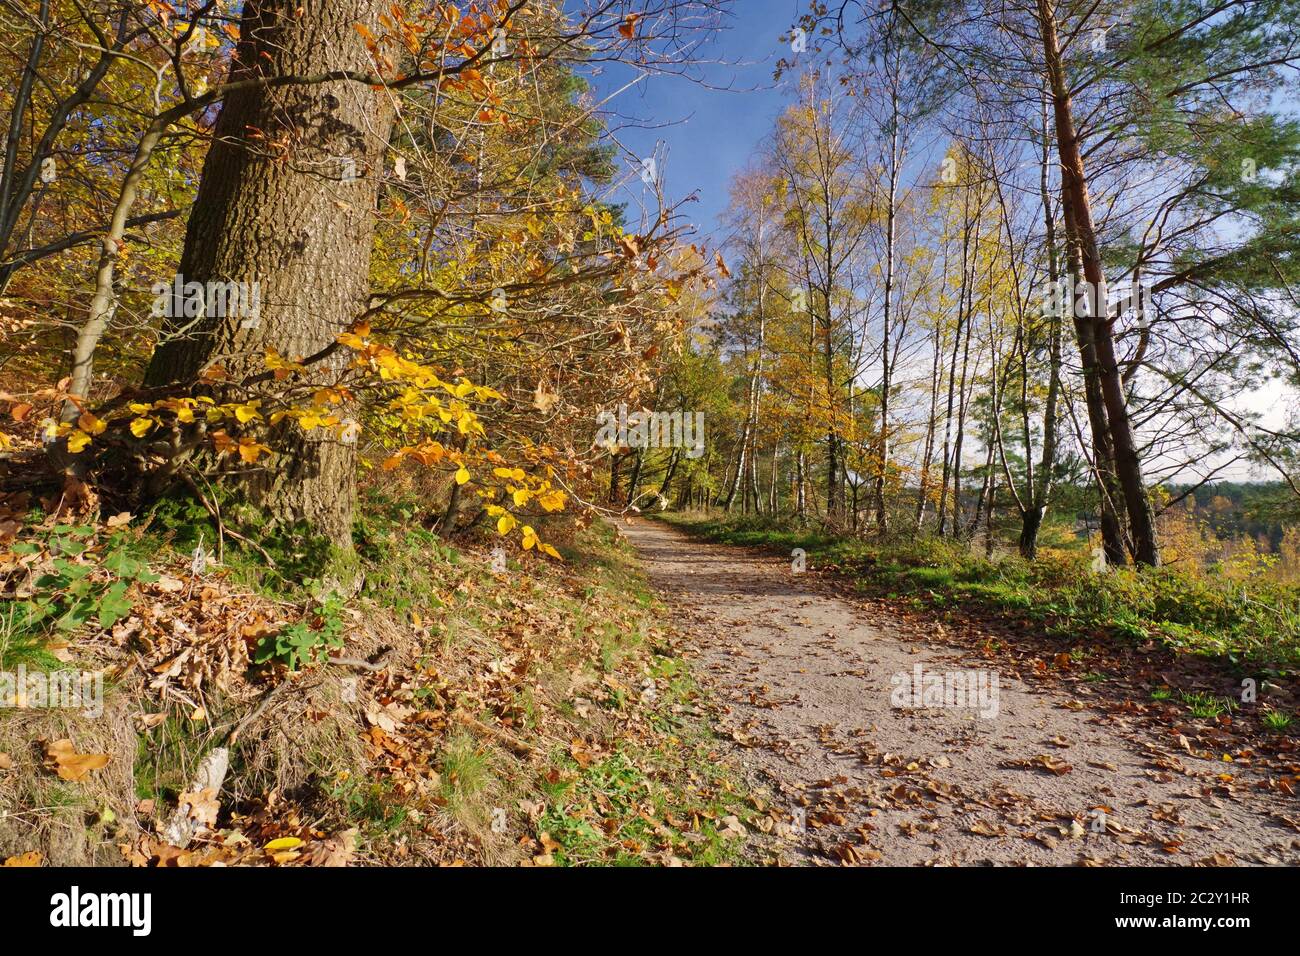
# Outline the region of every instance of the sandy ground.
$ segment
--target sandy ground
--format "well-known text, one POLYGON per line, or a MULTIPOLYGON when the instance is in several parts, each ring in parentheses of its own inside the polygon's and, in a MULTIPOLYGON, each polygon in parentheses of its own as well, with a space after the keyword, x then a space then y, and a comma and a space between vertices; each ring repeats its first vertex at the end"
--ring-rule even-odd
POLYGON ((1161 725, 1105 684, 1042 682, 952 642, 941 621, 893 613, 887 604, 838 594, 777 556, 697 541, 656 521, 639 519, 621 528, 640 553, 648 575, 700 659, 694 667, 719 713, 719 729, 752 784, 771 801, 757 819, 756 862, 872 865, 1294 865, 1300 862, 1300 800, 1292 791, 1294 764, 1240 752, 1228 763, 1211 727, 1203 733, 1161 725), (978 706, 895 706, 890 697, 909 695, 918 664, 923 676, 983 671, 987 695, 997 674, 996 713, 990 695, 978 706))

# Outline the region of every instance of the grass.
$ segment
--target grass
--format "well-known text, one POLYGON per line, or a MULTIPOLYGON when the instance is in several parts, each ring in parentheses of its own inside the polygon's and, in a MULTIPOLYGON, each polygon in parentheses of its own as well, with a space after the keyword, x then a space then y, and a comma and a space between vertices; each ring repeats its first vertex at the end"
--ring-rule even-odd
POLYGON ((803 548, 811 565, 835 567, 889 594, 926 606, 972 605, 1036 622, 1049 633, 1098 634, 1141 641, 1156 640, 1178 651, 1250 665, 1281 676, 1300 668, 1300 588, 1265 582, 1242 583, 1209 577, 1191 577, 1172 568, 1147 569, 1115 568, 1103 573, 1092 572, 1085 554, 1045 548, 1033 563, 1014 556, 987 558, 961 543, 937 539, 861 540, 831 537, 815 529, 802 529, 768 519, 667 514, 663 519, 692 533, 718 542, 786 550, 803 548))
MULTIPOLYGON (((178 568, 201 543, 222 586, 315 612, 308 620, 341 622, 347 650, 362 656, 375 646, 394 646, 412 711, 427 711, 431 718, 403 723, 391 738, 404 756, 391 759, 374 749, 363 706, 382 681, 362 675, 361 705, 342 702, 339 673, 327 667, 309 682, 310 697, 288 705, 311 718, 295 722, 292 734, 265 722, 234 747, 220 802, 232 825, 266 811, 269 793, 280 795, 274 814, 312 819, 323 832, 356 828, 367 861, 467 859, 506 864, 537 855, 553 839, 557 864, 714 863, 740 859, 745 842, 717 822, 733 814, 744 819, 747 797, 721 762, 687 665, 670 646, 661 611, 630 548, 609 525, 598 523, 575 534, 560 525, 542 531, 564 553, 563 565, 513 554, 504 573, 494 573, 485 557, 496 536, 467 534, 464 547, 453 546, 426 529, 427 507, 413 497, 366 491, 358 503, 353 553, 343 556, 300 529, 267 530, 229 501, 220 502, 225 518, 256 544, 226 538, 221 567, 213 566, 214 528, 206 508, 186 498, 166 499, 133 523, 113 552, 142 566, 178 568), (485 733, 436 720, 459 709, 521 741, 543 759, 528 760, 485 733), (573 756, 566 741, 580 738, 595 757, 573 756), (352 575, 345 604, 332 585, 352 575), (519 810, 545 800, 543 818, 519 810), (655 694, 643 694, 649 678, 657 682, 655 694)), ((253 698, 243 686, 206 696, 207 718, 197 721, 135 684, 110 727, 116 736, 97 745, 86 731, 69 732, 81 744, 115 756, 85 812, 105 806, 118 820, 128 819, 137 800, 153 800, 160 814, 175 804, 217 729, 232 726, 253 698), (166 716, 145 729, 134 717, 159 712, 166 716)), ((33 629, 0 608, 0 660, 6 666, 65 667, 45 648, 53 628, 33 629)), ((0 848, 41 846, 51 861, 80 862, 86 854, 58 851, 51 841, 85 811, 42 811, 39 839, 0 827, 0 848)), ((57 782, 38 772, 33 795, 0 790, 0 813, 54 806, 57 782)), ((118 852, 105 835, 87 853, 118 852)), ((65 633, 74 649, 81 630, 65 633)))
POLYGON ((60 661, 46 648, 46 636, 43 629, 27 627, 24 614, 12 602, 0 608, 0 670, 12 672, 21 664, 29 669, 54 670, 60 666, 60 661))
POLYGON ((568 754, 556 754, 552 773, 539 785, 548 808, 537 826, 555 846, 550 850, 556 865, 644 865, 653 846, 661 856, 653 862, 668 862, 669 855, 704 866, 738 862, 743 851, 743 842, 724 835, 719 821, 731 814, 746 820, 750 805, 710 752, 706 737, 669 737, 662 748, 624 746, 584 768, 568 754))
POLYGON ((1235 703, 1229 699, 1205 692, 1182 692, 1181 697, 1182 701, 1192 716, 1204 719, 1214 719, 1235 709, 1235 703))
POLYGON ((489 752, 469 734, 455 734, 445 742, 440 758, 439 771, 442 794, 452 815, 464 823, 483 822, 485 806, 482 798, 491 788, 493 777, 489 752))
POLYGON ((1292 715, 1284 713, 1280 711, 1270 709, 1266 711, 1263 716, 1263 722, 1266 727, 1271 730, 1279 733, 1288 731, 1291 727, 1294 721, 1292 715))

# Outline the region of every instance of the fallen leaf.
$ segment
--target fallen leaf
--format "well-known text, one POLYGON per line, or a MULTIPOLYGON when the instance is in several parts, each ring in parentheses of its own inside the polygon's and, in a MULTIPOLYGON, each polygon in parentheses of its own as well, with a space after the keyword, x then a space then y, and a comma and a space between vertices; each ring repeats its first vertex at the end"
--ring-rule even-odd
POLYGON ((70 739, 61 739, 45 745, 46 767, 55 771, 58 776, 65 781, 76 782, 82 780, 92 771, 101 769, 109 763, 110 754, 80 754, 75 752, 74 745, 70 739))
POLYGON ((269 841, 262 849, 271 852, 276 852, 293 849, 302 845, 304 841, 297 837, 282 837, 269 841))
POLYGON ((208 829, 214 829, 220 809, 220 805, 216 798, 217 792, 214 788, 205 788, 196 792, 186 792, 181 794, 179 802, 182 806, 187 805, 187 815, 199 825, 208 829))

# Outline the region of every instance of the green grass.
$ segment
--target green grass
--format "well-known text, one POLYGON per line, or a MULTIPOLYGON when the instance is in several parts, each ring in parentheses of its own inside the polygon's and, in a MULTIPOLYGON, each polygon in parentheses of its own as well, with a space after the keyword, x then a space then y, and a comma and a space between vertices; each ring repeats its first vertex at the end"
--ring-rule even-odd
POLYGON ((364 838, 370 841, 385 841, 399 833, 409 818, 409 810, 404 804, 402 795, 396 792, 392 781, 387 779, 367 779, 349 776, 334 781, 329 795, 333 801, 345 809, 345 816, 347 820, 358 825, 364 838))
POLYGON ((481 799, 490 788, 494 779, 489 754, 480 743, 468 734, 458 733, 449 738, 444 744, 440 755, 438 768, 442 794, 451 813, 459 819, 466 820, 477 819, 481 824, 485 808, 481 799))
POLYGON ((61 665, 58 659, 46 649, 46 634, 44 628, 30 626, 28 615, 17 607, 15 603, 10 602, 0 608, 0 669, 11 673, 21 664, 32 670, 55 670, 61 665))
POLYGON ((1274 710, 1267 710, 1263 716, 1263 723, 1269 729, 1276 732, 1286 732, 1292 726, 1293 720, 1292 715, 1274 710))
POLYGON ((1147 569, 1115 568, 1100 574, 1091 571, 1086 555, 1047 548, 1034 563, 1012 556, 989 559, 961 543, 937 539, 860 540, 830 537, 815 529, 797 529, 765 517, 707 517, 666 514, 663 520, 710 540, 787 551, 803 547, 810 565, 836 568, 894 596, 913 600, 919 606, 966 604, 1004 613, 1010 618, 1033 621, 1050 634, 1111 636, 1139 641, 1158 640, 1176 651, 1209 656, 1283 675, 1300 667, 1300 588, 1263 582, 1247 584, 1222 579, 1188 576, 1172 568, 1147 569))
POLYGON ((722 835, 719 820, 733 814, 744 820, 747 810, 739 791, 724 785, 726 776, 694 742, 674 739, 673 746, 652 752, 626 746, 583 769, 567 754, 557 754, 553 761, 560 771, 540 785, 548 807, 537 827, 560 846, 552 852, 555 864, 563 866, 580 865, 644 866, 649 852, 669 853, 697 865, 714 865, 738 861, 743 841, 722 835), (706 785, 674 785, 672 781, 681 777, 689 761, 693 779, 709 781, 706 785))
POLYGON ((1235 703, 1229 699, 1205 692, 1183 692, 1180 697, 1192 716, 1205 719, 1214 719, 1235 709, 1235 703))

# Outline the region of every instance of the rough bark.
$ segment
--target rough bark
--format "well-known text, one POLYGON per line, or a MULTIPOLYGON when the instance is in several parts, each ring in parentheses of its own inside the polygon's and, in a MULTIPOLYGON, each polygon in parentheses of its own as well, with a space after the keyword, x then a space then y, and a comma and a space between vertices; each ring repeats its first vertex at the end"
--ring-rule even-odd
MULTIPOLYGON (((219 361, 231 382, 260 371, 268 346, 288 357, 310 356, 328 345, 366 309, 374 208, 393 116, 387 92, 348 81, 244 89, 229 95, 219 116, 189 224, 179 272, 185 280, 259 283, 261 308, 255 323, 240 315, 169 320, 145 378, 148 386, 191 381, 203 369, 219 361)), ((368 71, 373 66, 355 24, 364 23, 377 32, 380 4, 374 0, 251 0, 245 5, 231 80, 309 74, 341 69, 368 71)), ((349 540, 355 485, 355 448, 320 430, 307 434, 288 423, 272 436, 276 455, 246 479, 247 496, 275 522, 304 522, 342 544, 349 540)), ((312 374, 326 379, 340 371, 347 356, 337 353, 318 365, 312 374)), ((263 397, 273 399, 273 382, 264 387, 263 397)))

